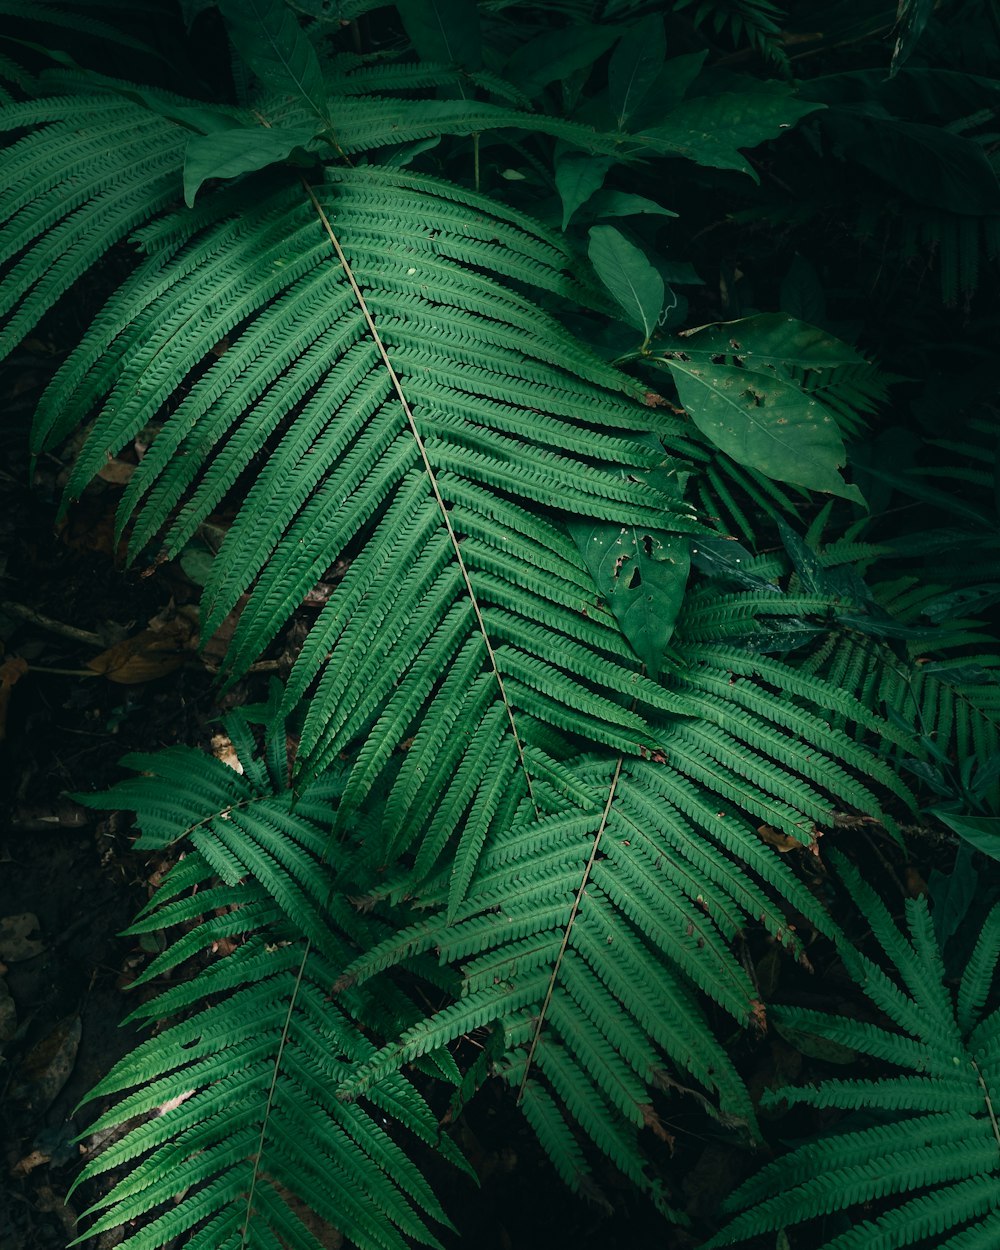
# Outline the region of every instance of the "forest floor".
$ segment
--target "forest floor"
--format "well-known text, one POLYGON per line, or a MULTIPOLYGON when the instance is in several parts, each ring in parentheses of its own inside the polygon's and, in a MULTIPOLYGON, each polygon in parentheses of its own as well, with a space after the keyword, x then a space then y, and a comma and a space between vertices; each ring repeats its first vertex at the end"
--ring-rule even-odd
POLYGON ((179 574, 147 578, 139 571, 123 572, 114 559, 113 512, 120 486, 103 482, 56 527, 57 502, 66 466, 46 455, 31 469, 28 448, 29 413, 49 366, 44 344, 30 343, 10 361, 1 378, 0 473, 0 1058, 0 1245, 5 1250, 61 1250, 74 1235, 81 1199, 66 1196, 85 1147, 73 1140, 92 1117, 93 1108, 74 1108, 131 1043, 131 1032, 118 1027, 130 1008, 125 987, 148 956, 133 939, 118 936, 148 899, 157 865, 134 853, 126 819, 86 809, 70 795, 105 788, 123 775, 117 761, 128 751, 154 750, 177 741, 207 742, 216 710, 209 673, 189 648, 177 646, 184 611, 198 591, 179 574), (157 627, 169 644, 154 648, 155 638, 157 627))

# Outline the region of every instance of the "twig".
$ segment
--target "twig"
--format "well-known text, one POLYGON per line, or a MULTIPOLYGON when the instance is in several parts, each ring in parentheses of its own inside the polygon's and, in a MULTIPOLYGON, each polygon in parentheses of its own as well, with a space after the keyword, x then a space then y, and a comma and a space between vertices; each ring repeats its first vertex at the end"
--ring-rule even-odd
POLYGON ((55 620, 25 605, 4 600, 0 605, 0 612, 35 625, 48 631, 97 648, 104 648, 106 644, 104 639, 94 633, 55 620))

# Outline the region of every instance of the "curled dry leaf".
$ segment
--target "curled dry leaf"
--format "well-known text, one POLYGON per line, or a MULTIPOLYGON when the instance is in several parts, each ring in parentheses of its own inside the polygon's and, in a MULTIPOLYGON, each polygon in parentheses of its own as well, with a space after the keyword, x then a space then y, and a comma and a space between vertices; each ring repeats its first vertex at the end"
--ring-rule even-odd
POLYGON ((243 774, 244 770, 243 766, 232 742, 228 735, 224 733, 216 733, 211 740, 211 746, 212 754, 219 760, 238 773, 243 774))
POLYGON ((184 662, 185 654, 178 649, 176 640, 156 634, 149 630, 144 631, 115 645, 88 661, 88 667, 117 684, 138 684, 164 676, 177 669, 184 662))
POLYGON ((88 667, 117 684, 137 684, 165 676, 184 664, 197 638, 192 623, 185 615, 178 614, 166 619, 162 616, 153 618, 147 628, 100 653, 88 662, 88 667))
POLYGON ((791 851, 804 849, 805 843, 766 824, 759 827, 757 831, 763 840, 780 853, 785 854, 791 851))
POLYGON ((12 1174, 16 1177, 22 1177, 27 1175, 36 1168, 50 1162, 50 1156, 38 1150, 34 1150, 17 1161, 12 1170, 12 1174))

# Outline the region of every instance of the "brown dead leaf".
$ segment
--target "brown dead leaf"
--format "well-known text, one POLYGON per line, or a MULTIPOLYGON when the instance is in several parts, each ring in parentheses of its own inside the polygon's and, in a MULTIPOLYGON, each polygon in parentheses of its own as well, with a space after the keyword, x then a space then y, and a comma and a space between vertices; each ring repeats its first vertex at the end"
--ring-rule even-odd
POLYGON ((54 1192, 51 1186, 41 1185, 35 1192, 35 1209, 39 1211, 54 1214, 62 1224, 67 1238, 72 1239, 78 1231, 76 1225, 78 1217, 76 1212, 64 1201, 64 1197, 54 1192))
POLYGON ((29 936, 39 930, 38 917, 32 913, 18 913, 0 919, 0 959, 7 963, 14 963, 33 958, 42 953, 45 947, 43 942, 29 936))
POLYGON ((340 1250, 344 1243, 343 1234, 310 1209, 308 1205, 296 1195, 279 1183, 275 1185, 275 1190, 324 1250, 340 1250))
POLYGON ((759 827, 757 831, 761 838, 780 853, 785 854, 795 850, 804 849, 805 843, 770 826, 765 824, 759 827))
POLYGON ((62 539, 70 549, 85 551, 94 551, 111 556, 124 555, 125 547, 124 539, 115 539, 114 510, 110 503, 118 496, 113 491, 94 495, 86 495, 71 507, 64 521, 57 527, 62 539))
POLYGON ((185 617, 175 616, 171 622, 154 617, 147 628, 115 645, 88 661, 89 668, 118 684, 137 684, 156 679, 174 671, 184 663, 190 651, 192 640, 191 624, 185 617))
POLYGON ((37 1167, 47 1164, 51 1161, 51 1157, 38 1150, 33 1150, 17 1162, 12 1169, 12 1174, 16 1177, 26 1176, 37 1167))
POLYGON ((19 1066, 16 1082, 12 1089, 12 1096, 36 1113, 42 1112, 50 1106, 64 1086, 73 1070, 81 1035, 81 1022, 78 1014, 61 1019, 46 1036, 31 1048, 19 1066))
POLYGON ((651 1104, 640 1104, 638 1108, 642 1115, 644 1127, 649 1128, 659 1140, 667 1144, 671 1157, 674 1152, 676 1139, 664 1126, 661 1119, 651 1104))
POLYGON ((929 888, 927 882, 916 867, 910 865, 905 868, 904 880, 907 894, 912 898, 925 897, 929 895, 929 888))
POLYGON ((211 667, 216 667, 221 663, 225 656, 243 610, 249 600, 249 595, 243 594, 233 609, 222 622, 216 632, 205 643, 202 649, 202 655, 207 664, 211 667))
POLYGON ((188 647, 197 646, 197 640, 199 617, 197 606, 190 604, 179 607, 172 600, 167 606, 147 621, 147 628, 158 635, 166 635, 176 638, 181 645, 188 647))
POLYGON ((238 773, 243 775, 244 769, 231 739, 225 733, 216 733, 211 739, 211 746, 212 754, 219 760, 238 773))
POLYGON ((99 471, 97 476, 103 481, 116 485, 125 485, 131 480, 137 466, 133 463, 109 457, 99 471))
POLYGON ((0 741, 4 741, 6 730, 6 720, 11 690, 16 683, 28 670, 27 661, 18 656, 9 656, 0 666, 0 741))

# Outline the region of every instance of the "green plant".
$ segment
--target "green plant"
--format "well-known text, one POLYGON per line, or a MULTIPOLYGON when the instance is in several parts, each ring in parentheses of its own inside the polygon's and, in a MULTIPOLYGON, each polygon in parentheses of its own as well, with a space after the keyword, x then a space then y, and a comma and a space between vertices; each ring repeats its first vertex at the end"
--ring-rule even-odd
MULTIPOLYGON (((38 455, 86 425, 65 505, 150 422, 158 431, 122 496, 117 523, 136 562, 181 555, 222 503, 236 511, 204 585, 203 636, 232 624, 224 678, 245 674, 336 561, 344 574, 268 704, 227 719, 244 774, 186 748, 125 762, 144 774, 89 802, 135 810, 143 847, 190 846, 135 929, 175 931, 144 982, 224 939, 232 950, 140 1009, 135 1018, 170 1021, 106 1077, 96 1095, 134 1090, 98 1121, 128 1133, 86 1168, 87 1179, 140 1160, 96 1205, 98 1230, 143 1218, 125 1245, 315 1246, 300 1203, 365 1247, 431 1243, 445 1215, 415 1163, 418 1138, 463 1165, 403 1067, 454 1084, 454 1114, 489 1075, 506 1081, 563 1179, 606 1205, 595 1161, 603 1154, 670 1219, 684 1219, 645 1142, 669 1139, 669 1100, 684 1097, 748 1142, 761 1136, 750 1095, 725 1043, 732 1026, 763 1030, 767 1005, 733 943, 756 926, 806 964, 802 932, 836 934, 829 913, 767 841, 810 847, 841 818, 864 818, 891 830, 918 805, 900 764, 992 749, 994 692, 986 677, 968 700, 965 720, 917 674, 927 651, 961 651, 981 629, 954 625, 945 600, 908 595, 875 573, 894 554, 878 536, 823 544, 812 491, 842 500, 842 517, 864 498, 840 471, 886 393, 887 377, 838 335, 784 312, 687 318, 702 281, 689 263, 666 260, 661 238, 676 210, 648 197, 649 169, 671 172, 679 199, 759 175, 744 153, 822 110, 787 84, 706 66, 706 49, 675 53, 669 39, 691 21, 642 6, 608 5, 592 23, 568 4, 527 18, 514 5, 402 3, 395 10, 223 0, 220 16, 190 4, 185 18, 233 62, 232 93, 117 81, 29 38, 12 43, 12 102, 5 109, 0 348, 10 352, 95 267, 130 244, 125 272, 41 398, 31 439, 38 455), (460 1069, 451 1044, 472 1033, 487 1039, 479 1061, 460 1069), (916 696, 922 721, 897 697, 901 683, 916 696)), ((782 62, 771 4, 700 5, 693 17, 782 62)), ((957 798, 997 796, 970 776, 957 798)))
POLYGON ((727 1205, 738 1213, 707 1246, 729 1245, 760 1233, 824 1217, 823 1230, 808 1243, 829 1250, 894 1250, 928 1239, 943 1250, 993 1246, 1000 1231, 1000 1127, 998 1123, 1000 1009, 988 1009, 1000 946, 1000 905, 986 917, 954 998, 945 981, 945 968, 925 897, 907 901, 908 935, 901 932, 881 901, 848 864, 840 862, 840 874, 883 951, 892 974, 841 936, 837 948, 850 974, 888 1024, 787 1007, 773 1010, 773 1017, 786 1034, 817 1036, 890 1068, 869 1079, 827 1080, 815 1087, 767 1090, 765 1105, 801 1103, 855 1113, 817 1141, 801 1145, 765 1167, 738 1190, 727 1205), (836 1215, 865 1203, 867 1218, 849 1223, 836 1215))

